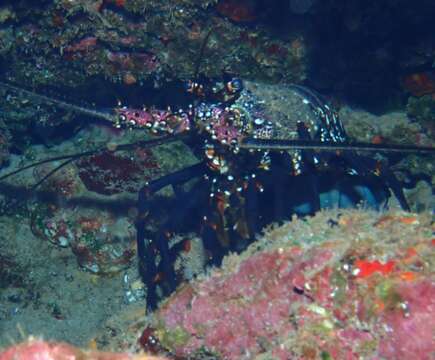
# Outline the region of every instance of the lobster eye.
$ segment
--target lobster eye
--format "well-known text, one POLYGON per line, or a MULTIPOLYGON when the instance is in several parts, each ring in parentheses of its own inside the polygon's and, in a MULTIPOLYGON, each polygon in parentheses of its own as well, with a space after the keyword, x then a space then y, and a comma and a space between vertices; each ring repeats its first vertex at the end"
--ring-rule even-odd
POLYGON ((185 91, 188 92, 192 92, 194 89, 194 83, 190 80, 185 82, 184 82, 183 86, 185 91))
POLYGON ((243 88, 243 83, 241 79, 237 78, 233 78, 231 81, 231 87, 234 92, 238 92, 242 90, 243 88))

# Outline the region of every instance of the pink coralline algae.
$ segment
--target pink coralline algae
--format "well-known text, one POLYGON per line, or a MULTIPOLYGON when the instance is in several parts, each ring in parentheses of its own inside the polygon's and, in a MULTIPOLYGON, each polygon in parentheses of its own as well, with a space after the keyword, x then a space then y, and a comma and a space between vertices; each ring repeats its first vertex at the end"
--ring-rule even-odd
POLYGON ((429 232, 423 229, 430 224, 430 219, 413 216, 416 222, 402 221, 403 215, 390 215, 387 223, 378 228, 376 221, 383 218, 379 215, 355 212, 339 218, 337 227, 331 227, 323 214, 318 215, 304 224, 298 220, 284 226, 287 232, 281 229, 273 230, 262 240, 241 256, 232 255, 224 261, 223 267, 212 272, 210 276, 183 286, 159 308, 149 326, 162 346, 177 357, 196 358, 205 351, 223 359, 341 359, 378 358, 389 359, 408 358, 429 359, 434 357, 435 301, 435 283, 431 280, 429 260, 433 247, 429 232), (369 269, 360 277, 361 267, 369 265, 369 269), (374 238, 377 242, 375 247, 372 242, 374 238), (312 244, 305 243, 309 238, 312 244))
POLYGON ((279 343, 274 344, 270 339, 279 338, 282 334, 296 331, 297 322, 304 322, 313 317, 308 309, 312 301, 312 295, 304 293, 305 272, 323 267, 332 258, 332 252, 326 248, 304 257, 302 251, 297 248, 291 248, 281 252, 278 250, 255 255, 240 264, 236 272, 227 276, 219 273, 194 288, 188 286, 180 291, 181 303, 176 300, 168 303, 158 313, 165 321, 165 325, 170 329, 181 328, 192 336, 189 341, 176 349, 177 354, 186 356, 203 345, 210 349, 219 349, 219 353, 225 357, 233 359, 262 353, 265 347, 276 354, 280 353, 288 357, 292 354, 282 349, 279 343), (307 312, 304 319, 295 319, 296 324, 289 320, 296 304, 300 312, 307 312))
POLYGON ((433 359, 435 355, 435 282, 427 280, 400 284, 397 289, 397 294, 403 298, 401 309, 394 309, 382 315, 386 326, 385 330, 386 334, 385 340, 381 344, 380 354, 385 358, 418 359, 433 359))
POLYGON ((131 359, 150 360, 164 360, 164 358, 144 355, 134 355, 126 353, 115 353, 103 352, 94 350, 90 351, 85 351, 65 343, 55 342, 50 342, 34 339, 30 339, 27 341, 13 346, 3 351, 0 350, 0 360, 85 360, 127 360, 131 359))

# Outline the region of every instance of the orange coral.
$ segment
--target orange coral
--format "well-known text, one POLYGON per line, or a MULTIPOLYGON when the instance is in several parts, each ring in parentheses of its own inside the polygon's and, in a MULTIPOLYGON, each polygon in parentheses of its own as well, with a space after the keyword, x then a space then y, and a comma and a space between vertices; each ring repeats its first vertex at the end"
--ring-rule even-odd
POLYGON ((255 2, 251 0, 220 0, 216 8, 217 12, 223 15, 236 22, 247 22, 254 21, 257 17, 255 6, 255 2))
POLYGON ((416 73, 402 77, 402 86, 414 96, 422 96, 427 94, 431 94, 435 93, 435 72, 431 71, 427 71, 429 72, 416 73))

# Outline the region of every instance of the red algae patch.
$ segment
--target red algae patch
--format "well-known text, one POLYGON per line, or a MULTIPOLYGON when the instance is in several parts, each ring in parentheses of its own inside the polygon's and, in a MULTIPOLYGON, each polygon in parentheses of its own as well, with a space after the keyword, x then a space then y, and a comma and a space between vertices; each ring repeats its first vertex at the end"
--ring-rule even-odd
POLYGON ((80 178, 88 190, 101 194, 108 195, 117 194, 124 191, 133 193, 137 192, 142 184, 160 173, 160 166, 150 150, 141 150, 144 154, 136 152, 131 156, 123 156, 109 151, 100 153, 87 158, 80 159, 78 163, 79 173, 80 178))

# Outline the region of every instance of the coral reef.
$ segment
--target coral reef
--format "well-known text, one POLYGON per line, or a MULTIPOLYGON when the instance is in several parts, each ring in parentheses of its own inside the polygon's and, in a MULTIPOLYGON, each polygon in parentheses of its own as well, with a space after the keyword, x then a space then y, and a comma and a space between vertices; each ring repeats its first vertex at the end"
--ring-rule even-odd
MULTIPOLYGON (((102 0, 46 1, 36 8, 26 0, 0 7, 0 24, 8 25, 0 27, 0 76, 19 85, 36 88, 53 94, 68 93, 73 100, 114 108, 119 96, 130 105, 139 96, 127 96, 133 93, 149 93, 174 81, 182 82, 193 77, 201 60, 200 73, 209 78, 221 77, 224 72, 236 74, 244 78, 259 79, 270 81, 301 82, 306 78, 308 52, 304 35, 300 32, 286 33, 279 37, 265 24, 247 24, 237 19, 249 16, 251 10, 256 16, 261 12, 255 1, 236 2, 198 1, 187 0, 163 2, 159 1, 133 0, 118 1, 102 0), (205 52, 200 60, 201 48, 208 33, 210 34, 205 52), (79 95, 91 93, 90 98, 79 95)), ((19 98, 8 96, 0 101, 9 118, 7 128, 13 135, 18 148, 25 149, 30 142, 41 142, 49 146, 73 135, 79 130, 85 120, 69 112, 56 110, 43 104, 37 108, 19 98)), ((147 97, 147 105, 156 105, 147 97)), ((140 107, 144 104, 143 94, 139 102, 140 107)))
POLYGON ((303 51, 294 51, 291 37, 273 40, 271 31, 264 26, 245 26, 243 22, 257 17, 256 1, 233 2, 229 1, 218 1, 199 2, 188 0, 169 2, 134 0, 118 1, 60 0, 46 3, 38 9, 29 8, 25 11, 11 7, 4 7, 0 13, 15 27, 15 39, 3 46, 5 55, 15 64, 8 69, 8 74, 20 83, 46 84, 54 80, 59 83, 77 86, 91 76, 99 75, 115 82, 123 82, 128 85, 148 80, 160 82, 164 79, 187 79, 193 76, 201 44, 208 31, 213 29, 208 53, 201 70, 208 77, 219 76, 223 70, 239 74, 244 77, 262 77, 270 79, 286 79, 290 81, 299 81, 305 78, 305 60, 303 51), (29 63, 30 58, 37 66, 32 68, 29 63))

